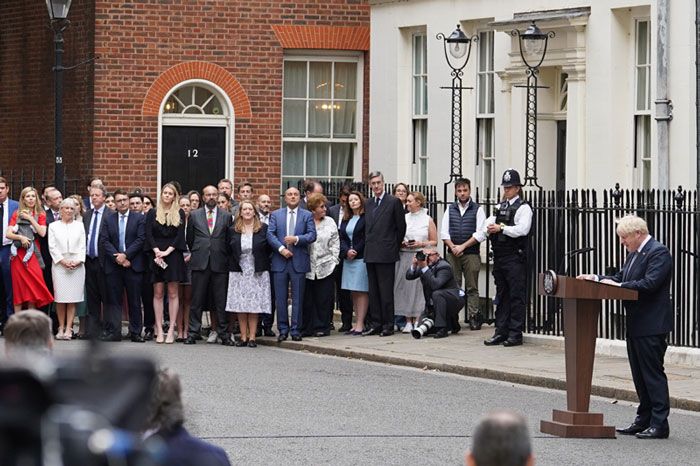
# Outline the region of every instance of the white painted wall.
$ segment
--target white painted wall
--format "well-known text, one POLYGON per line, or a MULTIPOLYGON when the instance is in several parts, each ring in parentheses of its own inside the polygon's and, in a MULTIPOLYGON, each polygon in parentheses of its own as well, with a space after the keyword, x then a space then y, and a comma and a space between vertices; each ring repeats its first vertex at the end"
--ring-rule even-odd
MULTIPOLYGON (((652 80, 656 56, 655 1, 623 0, 596 0, 580 1, 542 0, 526 3, 513 0, 417 0, 399 1, 373 0, 371 18, 370 170, 382 169, 388 181, 411 181, 411 51, 410 30, 425 28, 428 39, 429 126, 428 139, 430 161, 428 177, 431 184, 442 185, 449 175, 450 149, 450 91, 439 88, 450 84, 449 69, 444 59, 442 42, 434 37, 439 32, 449 34, 460 21, 467 32, 475 33, 475 24, 512 19, 515 12, 591 6, 591 15, 579 39, 585 48, 585 74, 580 82, 570 82, 567 148, 567 188, 610 188, 618 181, 623 188, 634 187, 633 156, 634 145, 633 108, 634 18, 641 15, 651 17, 652 45, 652 80)), ((673 1, 670 7, 670 45, 669 94, 674 106, 674 117, 670 126, 670 185, 693 188, 696 184, 694 29, 694 2, 673 1)), ((495 77, 496 142, 497 172, 512 167, 524 172, 524 153, 525 91, 495 77)), ((538 163, 540 183, 547 188, 553 188, 556 156, 556 124, 552 119, 539 122, 538 163)), ((465 90, 463 96, 463 174, 474 179, 476 90, 465 90)), ((512 69, 519 60, 513 39, 503 32, 496 32, 494 61, 496 72, 512 69)), ((559 35, 552 43, 547 58, 575 54, 577 35, 567 33, 559 35)), ((477 61, 475 49, 465 71, 464 86, 474 86, 477 61)), ((540 111, 553 105, 553 89, 540 92, 540 111)), ((547 60, 543 66, 541 84, 553 86, 554 68, 548 68, 547 60)), ((655 122, 652 118, 652 152, 655 156, 655 122)), ((652 183, 656 183, 656 168, 652 161, 652 183)), ((652 81, 652 109, 656 84, 652 81)))

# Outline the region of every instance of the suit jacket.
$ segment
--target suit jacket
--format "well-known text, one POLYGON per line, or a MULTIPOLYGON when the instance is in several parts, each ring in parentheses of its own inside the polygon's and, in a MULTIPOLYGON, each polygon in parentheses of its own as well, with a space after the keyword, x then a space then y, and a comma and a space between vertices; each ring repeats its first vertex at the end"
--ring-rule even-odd
MULTIPOLYGON (((316 230, 312 214, 307 210, 299 208, 297 208, 294 236, 298 236, 298 243, 295 245, 284 246, 293 253, 291 260, 294 271, 298 273, 305 273, 310 271, 310 260, 308 250, 308 245, 316 240, 316 230)), ((279 252, 280 247, 284 245, 284 238, 287 233, 287 216, 288 208, 284 207, 274 211, 270 215, 270 222, 268 227, 267 236, 268 241, 273 250, 271 269, 272 272, 280 272, 284 271, 288 260, 279 252)))
POLYGON ((405 235, 406 227, 404 207, 400 200, 389 194, 385 193, 380 205, 376 206, 373 196, 368 199, 365 206, 366 218, 365 235, 366 239, 365 258, 365 263, 392 263, 399 260, 400 245, 405 235))
MULTIPOLYGON (((267 225, 263 223, 260 230, 253 234, 253 254, 255 266, 255 272, 270 271, 270 257, 271 249, 267 239, 267 225)), ((229 229, 229 245, 231 253, 229 261, 229 270, 235 272, 241 272, 240 259, 242 255, 241 242, 242 234, 233 230, 233 225, 229 229)))
POLYGON ((622 301, 626 311, 626 332, 628 337, 636 337, 666 334, 673 330, 673 312, 670 297, 670 284, 673 273, 673 261, 668 248, 652 237, 639 253, 635 253, 636 257, 632 262, 633 254, 629 254, 621 271, 613 276, 604 276, 600 278, 608 278, 620 283, 621 287, 637 290, 639 294, 637 301, 622 301))
POLYGON ((187 244, 191 253, 190 266, 193 271, 202 271, 210 268, 212 272, 221 273, 228 273, 229 269, 228 248, 228 232, 232 222, 232 217, 230 212, 217 208, 214 228, 210 235, 207 220, 207 206, 191 212, 189 219, 186 234, 187 244))
POLYGON ((49 231, 48 227, 54 220, 53 212, 50 208, 45 210, 47 229, 47 234, 43 237, 39 237, 39 241, 41 250, 41 253, 45 267, 43 272, 45 280, 50 288, 52 288, 51 272, 52 260, 51 255, 49 251, 49 231))
MULTIPOLYGON (((83 217, 83 223, 85 231, 86 241, 89 241, 89 237, 93 211, 92 209, 88 209, 83 217)), ((105 206, 104 207, 103 212, 101 216, 99 229, 100 233, 104 228, 106 220, 110 215, 115 213, 105 206)), ((98 258, 100 255, 100 248, 99 235, 97 240, 98 258)), ((86 250, 89 251, 89 244, 86 250)))
MULTIPOLYGON (((131 264, 132 270, 136 272, 144 272, 146 263, 144 254, 145 234, 145 217, 133 212, 129 212, 126 225, 125 236, 126 255, 131 264)), ((115 255, 119 252, 119 219, 120 215, 118 212, 114 215, 110 215, 106 220, 100 232, 99 243, 99 254, 100 262, 106 273, 111 273, 122 268, 122 266, 116 263, 116 259, 115 255)))
POLYGON ((460 292, 455 280, 451 265, 445 259, 441 259, 432 265, 424 272, 417 268, 414 271, 410 266, 405 274, 406 280, 413 280, 420 278, 425 299, 427 309, 433 293, 438 290, 454 290, 455 294, 460 292))
POLYGON ((340 224, 339 220, 343 220, 340 217, 340 209, 341 205, 339 204, 335 204, 328 208, 328 212, 327 215, 333 219, 337 225, 341 225, 340 224))
MULTIPOLYGON (((8 203, 8 212, 6 213, 8 221, 8 229, 9 227, 9 223, 11 218, 14 213, 14 212, 18 210, 19 205, 18 201, 16 201, 12 199, 7 199, 8 203)), ((4 238, 0 238, 0 245, 5 242, 9 241, 4 238)), ((7 229, 5 229, 4 231, 5 235, 7 233, 7 229)), ((1 217, 0 221, 2 221, 1 217)), ((9 242, 8 243, 9 246, 9 242)))
POLYGON ((353 239, 351 241, 347 232, 347 226, 349 221, 343 220, 339 228, 340 244, 340 259, 347 259, 347 253, 350 249, 354 249, 357 253, 356 259, 360 259, 364 258, 365 250, 365 216, 363 213, 360 217, 353 231, 353 239))

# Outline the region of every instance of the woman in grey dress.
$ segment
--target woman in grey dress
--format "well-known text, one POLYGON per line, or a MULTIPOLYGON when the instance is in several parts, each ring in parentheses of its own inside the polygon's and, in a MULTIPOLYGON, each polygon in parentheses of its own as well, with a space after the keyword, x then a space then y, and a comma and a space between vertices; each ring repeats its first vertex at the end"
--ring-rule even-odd
POLYGON ((241 335, 235 346, 241 346, 256 347, 256 333, 259 315, 271 313, 270 260, 271 250, 266 238, 268 226, 261 222, 257 211, 253 203, 246 200, 239 203, 239 208, 229 232, 229 244, 231 252, 229 263, 229 281, 226 308, 227 312, 237 312, 241 335))

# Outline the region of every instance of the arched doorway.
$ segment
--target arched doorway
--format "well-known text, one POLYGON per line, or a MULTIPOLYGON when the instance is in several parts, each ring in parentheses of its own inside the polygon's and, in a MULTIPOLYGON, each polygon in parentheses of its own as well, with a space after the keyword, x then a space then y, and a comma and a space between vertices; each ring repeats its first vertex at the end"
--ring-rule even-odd
POLYGON ((233 158, 231 151, 233 137, 233 108, 227 95, 215 85, 207 81, 199 80, 190 80, 179 84, 166 96, 161 105, 159 131, 158 186, 174 180, 180 183, 183 193, 193 190, 200 190, 208 184, 216 185, 221 178, 226 178, 233 170, 230 162, 233 158))

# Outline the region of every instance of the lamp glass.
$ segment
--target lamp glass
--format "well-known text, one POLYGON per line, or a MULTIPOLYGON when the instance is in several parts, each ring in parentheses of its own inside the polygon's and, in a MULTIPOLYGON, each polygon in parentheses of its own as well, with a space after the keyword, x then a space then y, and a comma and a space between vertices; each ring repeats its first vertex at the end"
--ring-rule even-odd
POLYGON ((457 59, 463 58, 467 52, 468 48, 468 42, 458 42, 448 42, 450 55, 457 59))
POLYGON ((545 37, 532 37, 522 36, 523 46, 526 53, 530 55, 538 56, 538 57, 542 55, 544 49, 545 41, 545 37))
POLYGON ((50 20, 63 20, 67 18, 69 11, 71 6, 72 0, 46 0, 46 4, 50 20))

